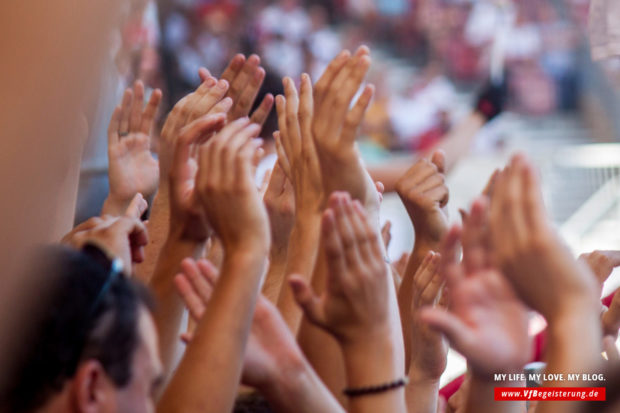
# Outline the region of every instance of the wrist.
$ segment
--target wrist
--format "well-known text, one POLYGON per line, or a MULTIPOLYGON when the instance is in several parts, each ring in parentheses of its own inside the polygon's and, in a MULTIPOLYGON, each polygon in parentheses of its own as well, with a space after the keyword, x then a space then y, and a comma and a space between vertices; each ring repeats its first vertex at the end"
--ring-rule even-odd
POLYGON ((411 384, 422 385, 426 386, 439 385, 441 374, 437 375, 429 372, 425 369, 418 367, 414 361, 410 367, 408 376, 411 384))
POLYGON ((403 367, 398 365, 396 350, 392 341, 393 335, 388 332, 380 334, 368 334, 362 337, 358 340, 349 340, 340 343, 347 373, 347 386, 350 388, 358 388, 391 382, 403 377, 403 367))
POLYGON ((109 194, 105 201, 104 201, 101 213, 103 215, 122 216, 125 212, 131 201, 131 199, 127 200, 124 200, 113 195, 114 194, 109 194))

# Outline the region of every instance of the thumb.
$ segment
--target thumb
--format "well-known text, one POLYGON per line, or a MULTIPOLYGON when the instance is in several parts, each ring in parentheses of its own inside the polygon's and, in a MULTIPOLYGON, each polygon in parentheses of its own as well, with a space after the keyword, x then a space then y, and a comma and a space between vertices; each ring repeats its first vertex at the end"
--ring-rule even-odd
POLYGON ((446 156, 444 151, 442 150, 438 150, 433 153, 431 160, 432 163, 436 165, 439 173, 444 173, 445 171, 446 156))
POLYGON ((314 324, 322 327, 325 323, 325 317, 320 304, 320 299, 315 294, 305 280, 299 275, 290 275, 288 281, 293 293, 294 297, 297 303, 302 309, 308 320, 314 324))
POLYGON ((443 309, 427 307, 421 310, 419 316, 422 321, 427 324, 433 329, 440 332, 445 335, 454 348, 461 353, 466 354, 463 349, 468 347, 468 342, 470 342, 470 333, 467 326, 453 314, 443 309))
POLYGON ((148 208, 148 204, 141 193, 137 193, 133 198, 125 212, 125 216, 132 218, 139 219, 146 210, 148 208))

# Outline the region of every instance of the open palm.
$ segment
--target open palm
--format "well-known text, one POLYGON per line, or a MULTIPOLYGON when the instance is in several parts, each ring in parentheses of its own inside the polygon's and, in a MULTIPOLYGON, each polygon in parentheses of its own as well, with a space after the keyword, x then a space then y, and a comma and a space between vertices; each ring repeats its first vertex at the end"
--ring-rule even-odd
POLYGON ((112 117, 108 132, 108 145, 110 196, 120 203, 129 202, 136 193, 141 193, 146 198, 151 197, 157 188, 159 179, 159 164, 151 152, 151 131, 157 109, 161 100, 161 92, 157 90, 153 92, 146 106, 143 111, 144 87, 141 81, 137 81, 132 89, 126 89, 121 106, 117 107, 112 117))

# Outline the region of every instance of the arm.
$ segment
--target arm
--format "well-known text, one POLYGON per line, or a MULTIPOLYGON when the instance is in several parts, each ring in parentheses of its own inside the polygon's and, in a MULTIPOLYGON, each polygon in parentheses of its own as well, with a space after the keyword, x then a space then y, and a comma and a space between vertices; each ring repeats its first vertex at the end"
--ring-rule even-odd
POLYGON ((198 176, 190 197, 198 197, 209 224, 221 240, 225 253, 220 277, 210 299, 209 308, 197 325, 194 337, 158 406, 159 412, 199 412, 203 413, 231 411, 241 376, 243 359, 259 289, 260 281, 264 273, 270 240, 267 215, 253 180, 251 162, 260 142, 253 139, 261 128, 247 119, 240 119, 228 125, 200 149, 198 176))
MULTIPOLYGON (((448 189, 445 184, 444 167, 444 156, 442 152, 435 152, 431 160, 422 159, 410 168, 399 180, 396 186, 399 195, 410 217, 415 233, 415 240, 414 247, 409 259, 398 294, 398 299, 404 337, 411 337, 412 331, 411 307, 414 288, 414 277, 425 257, 429 251, 438 251, 440 242, 448 228, 448 219, 444 208, 447 204, 449 196, 448 189)), ((411 357, 411 349, 410 340, 405 340, 405 364, 409 365, 411 357)))
MULTIPOLYGON (((379 235, 371 223, 359 201, 352 201, 347 193, 335 193, 331 197, 322 222, 322 234, 327 266, 327 285, 322 295, 317 297, 302 277, 292 277, 290 281, 298 302, 311 322, 322 328, 335 338, 341 349, 346 371, 348 389, 355 389, 392 382, 403 378, 401 347, 394 339, 395 331, 401 329, 390 320, 390 293, 393 283, 385 263, 379 235)), ((349 412, 406 412, 403 386, 399 386, 386 391, 349 398, 349 412)))
MULTIPOLYGON (((286 97, 279 96, 276 101, 280 131, 275 134, 278 154, 278 162, 292 183, 295 200, 295 220, 291 234, 286 265, 286 274, 297 274, 310 282, 316 261, 319 245, 319 233, 321 212, 324 204, 324 197, 320 167, 311 130, 312 115, 314 106, 311 81, 308 75, 303 74, 301 82, 299 98, 292 79, 286 77, 283 82, 286 97)), ((278 306, 291 330, 296 334, 299 330, 303 313, 296 304, 291 290, 285 282, 282 286, 278 302, 278 306)))
POLYGON ((421 308, 428 306, 436 306, 447 307, 447 293, 442 293, 444 282, 443 278, 439 272, 439 255, 429 251, 414 277, 413 294, 410 309, 411 334, 408 338, 411 350, 411 361, 408 367, 409 384, 406 389, 406 393, 409 413, 435 413, 437 408, 439 384, 440 378, 446 367, 448 346, 445 338, 442 334, 432 330, 420 320, 418 315, 421 308))
MULTIPOLYGON (((244 360, 242 379, 243 383, 258 389, 276 412, 297 412, 306 413, 323 412, 330 413, 343 411, 329 391, 314 372, 298 346, 294 337, 275 306, 264 297, 258 298, 244 360)), ((175 280, 179 292, 186 304, 193 319, 199 322, 205 312, 218 276, 217 269, 207 261, 201 260, 183 273, 178 275, 175 280)))
POLYGON ((121 105, 117 106, 112 116, 108 130, 108 138, 109 180, 110 190, 102 209, 102 214, 115 215, 121 215, 126 209, 133 197, 139 192, 146 199, 150 199, 157 188, 159 173, 159 166, 158 162, 151 153, 151 134, 157 112, 162 96, 161 92, 158 88, 153 92, 146 106, 143 111, 144 85, 140 80, 134 84, 133 92, 130 88, 125 91, 121 105))
POLYGON ((466 357, 471 374, 467 412, 522 412, 525 407, 523 402, 495 402, 491 389, 494 373, 520 373, 530 357, 530 341, 528 335, 528 319, 526 307, 520 302, 510 284, 492 262, 488 230, 488 208, 486 198, 482 197, 475 202, 462 230, 457 225, 449 231, 442 245, 440 271, 445 278, 449 293, 449 311, 438 308, 424 308, 420 314, 421 320, 447 337, 453 347, 466 357), (463 262, 458 260, 459 241, 463 249, 463 262), (475 389, 480 389, 482 393, 474 393, 475 389))
MULTIPOLYGON (((580 373, 594 371, 600 362, 602 334, 598 319, 600 311, 599 292, 595 278, 585 265, 574 260, 547 220, 537 179, 533 168, 523 156, 517 155, 511 161, 509 165, 497 178, 491 208, 491 232, 493 241, 497 244, 495 259, 503 269, 505 275, 524 302, 543 315, 548 322, 549 342, 547 350, 548 358, 546 373, 580 373), (505 233, 516 234, 506 238, 505 233)), ((537 412, 557 411, 568 412, 577 407, 574 403, 540 402, 537 407, 537 412)), ((545 386, 562 385, 558 383, 546 382, 545 386)))
POLYGON ((295 204, 292 186, 278 163, 273 168, 271 175, 263 200, 265 204, 268 214, 270 223, 272 239, 269 258, 269 268, 263 288, 263 292, 268 299, 273 303, 277 303, 285 276, 288 249, 291 236, 291 230, 294 224, 294 216, 295 204))
POLYGON ((207 115, 194 121, 178 136, 168 179, 167 187, 170 192, 169 203, 170 218, 168 224, 169 228, 166 232, 166 240, 161 248, 150 284, 158 303, 155 321, 159 331, 161 346, 161 351, 165 372, 170 374, 178 343, 178 334, 181 324, 183 312, 183 304, 174 291, 173 277, 179 271, 182 260, 187 257, 198 257, 202 252, 208 237, 209 229, 205 215, 202 211, 197 197, 193 190, 195 186, 195 160, 189 155, 201 136, 219 128, 225 120, 225 115, 207 115))

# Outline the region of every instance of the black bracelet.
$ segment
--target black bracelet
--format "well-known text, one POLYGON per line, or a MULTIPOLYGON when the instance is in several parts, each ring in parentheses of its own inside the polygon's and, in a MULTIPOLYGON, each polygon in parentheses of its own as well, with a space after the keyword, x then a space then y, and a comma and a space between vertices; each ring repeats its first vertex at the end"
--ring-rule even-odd
POLYGON ((358 388, 346 388, 343 392, 346 396, 351 397, 356 397, 386 392, 397 388, 406 386, 409 381, 407 377, 401 378, 394 381, 378 385, 358 388))

